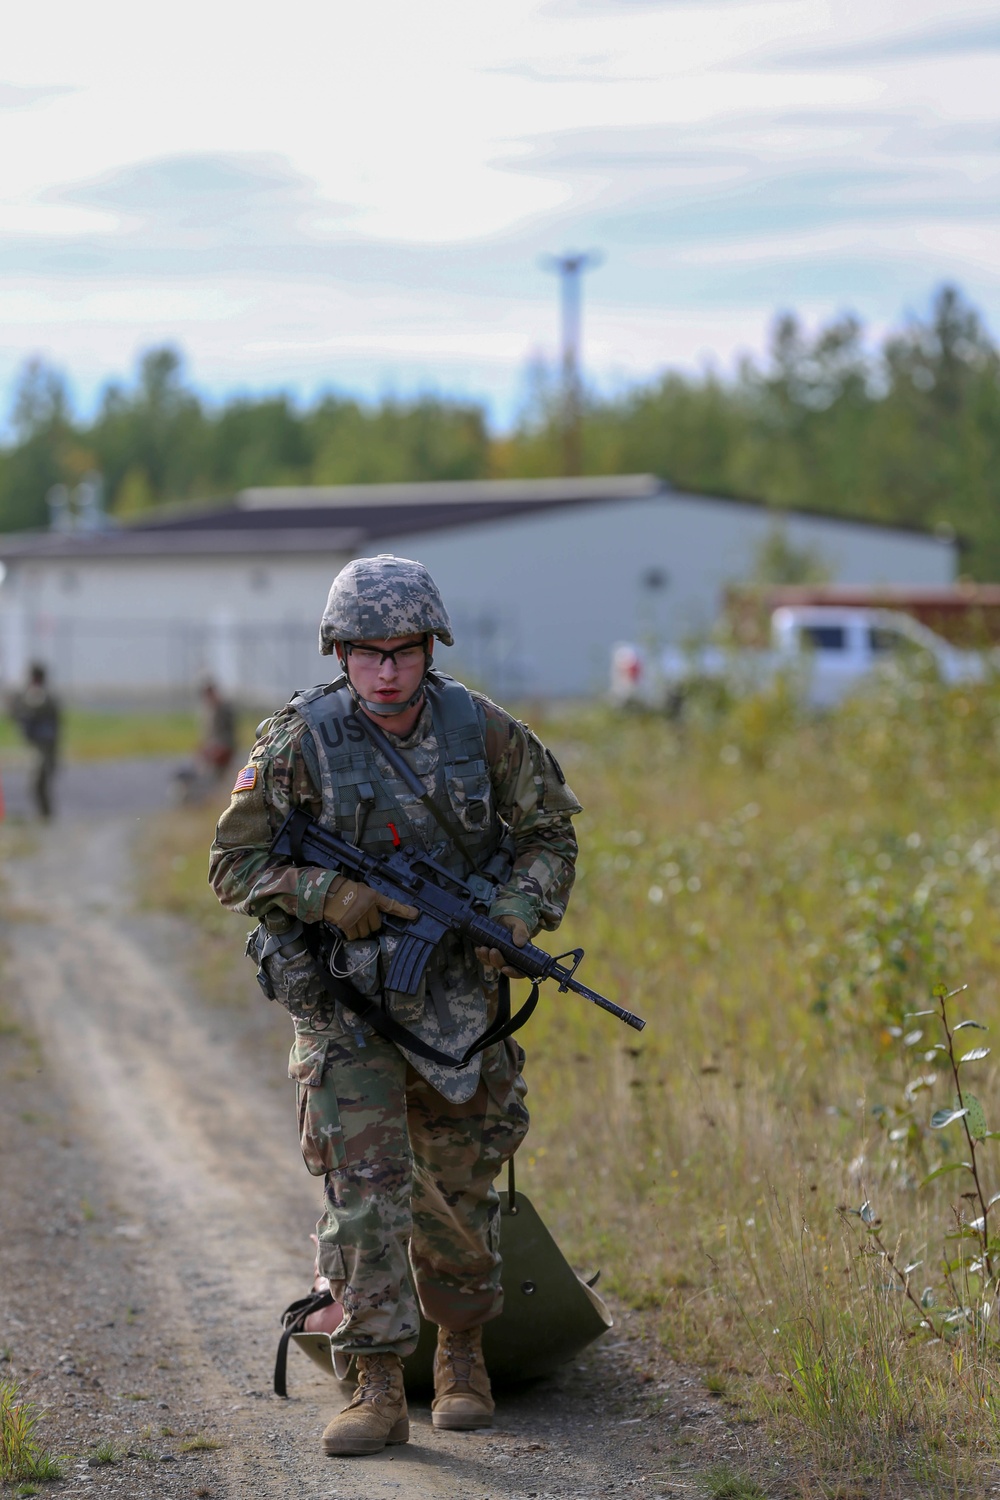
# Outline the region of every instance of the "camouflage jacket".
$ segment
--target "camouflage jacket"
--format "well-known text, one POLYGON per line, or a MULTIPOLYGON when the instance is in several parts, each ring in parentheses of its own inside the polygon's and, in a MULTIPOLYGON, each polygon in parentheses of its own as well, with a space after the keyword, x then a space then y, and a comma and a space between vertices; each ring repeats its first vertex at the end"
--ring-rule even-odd
MULTIPOLYGON (((281 914, 307 922, 319 922, 334 873, 315 867, 293 867, 269 860, 268 846, 290 809, 299 806, 318 818, 323 802, 303 755, 302 742, 309 730, 301 716, 288 706, 264 724, 249 757, 258 770, 251 790, 234 792, 231 803, 219 821, 210 856, 209 882, 224 906, 268 922, 276 931, 286 924, 281 914)), ((484 696, 472 694, 484 714, 486 754, 497 810, 514 835, 516 855, 511 875, 491 910, 494 916, 513 914, 524 920, 530 931, 556 928, 564 913, 574 878, 577 844, 571 820, 581 809, 553 757, 530 730, 484 696)), ((401 749, 434 749, 434 731, 426 705, 411 733, 399 742, 401 749)))

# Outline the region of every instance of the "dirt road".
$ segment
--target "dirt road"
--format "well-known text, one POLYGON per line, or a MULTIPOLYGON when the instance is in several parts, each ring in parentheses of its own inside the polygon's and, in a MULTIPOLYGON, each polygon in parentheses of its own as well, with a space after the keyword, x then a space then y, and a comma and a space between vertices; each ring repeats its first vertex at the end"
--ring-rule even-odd
POLYGON ((60 1495, 294 1497, 298 1500, 526 1500, 530 1497, 705 1494, 698 1474, 726 1457, 743 1468, 739 1440, 694 1377, 659 1358, 627 1317, 576 1366, 500 1401, 494 1431, 465 1435, 433 1432, 427 1406, 416 1406, 411 1443, 370 1459, 329 1460, 320 1451, 319 1435, 341 1393, 297 1351, 290 1353, 288 1402, 269 1393, 278 1311, 308 1288, 310 1233, 318 1211, 318 1184, 304 1171, 294 1134, 290 1090, 279 1060, 288 1018, 260 1003, 235 1013, 196 993, 183 960, 187 935, 180 924, 139 909, 132 898, 134 839, 150 822, 133 807, 103 822, 70 807, 52 828, 9 829, 2 993, 8 1024, 0 1032, 0 1126, 4 1139, 0 1227, 0 1367, 48 1411, 42 1433, 50 1448, 70 1455, 60 1495))

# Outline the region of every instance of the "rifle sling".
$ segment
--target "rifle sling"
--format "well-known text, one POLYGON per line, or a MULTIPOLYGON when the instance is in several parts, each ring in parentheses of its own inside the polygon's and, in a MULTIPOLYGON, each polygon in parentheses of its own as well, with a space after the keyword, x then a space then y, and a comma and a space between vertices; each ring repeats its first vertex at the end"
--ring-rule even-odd
POLYGON ((534 1012, 539 996, 538 984, 534 982, 528 998, 522 1007, 512 1015, 510 1000, 510 982, 508 976, 501 974, 498 981, 498 1010, 494 1020, 474 1043, 469 1046, 461 1058, 456 1058, 435 1048, 391 1017, 376 1000, 361 994, 348 982, 330 973, 321 960, 316 966, 319 979, 330 995, 344 1005, 382 1037, 404 1050, 440 1066, 461 1069, 479 1052, 511 1035, 522 1027, 534 1012))
POLYGON ((364 732, 372 744, 379 749, 410 790, 420 801, 452 843, 457 847, 473 872, 477 869, 476 859, 459 825, 440 808, 436 804, 422 782, 384 732, 363 711, 356 715, 364 732))

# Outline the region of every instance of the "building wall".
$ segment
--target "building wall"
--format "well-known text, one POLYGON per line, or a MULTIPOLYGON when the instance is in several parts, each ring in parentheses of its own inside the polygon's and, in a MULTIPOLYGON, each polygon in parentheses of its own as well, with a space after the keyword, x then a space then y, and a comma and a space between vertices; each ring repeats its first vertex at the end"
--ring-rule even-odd
MULTIPOLYGON (((442 589, 454 622, 458 645, 440 653, 440 664, 503 698, 585 695, 605 688, 613 643, 625 639, 676 641, 708 629, 717 617, 726 584, 749 577, 761 544, 778 525, 791 546, 816 552, 836 583, 948 585, 955 575, 955 546, 931 537, 803 515, 779 516, 756 507, 692 496, 669 495, 638 500, 606 502, 434 533, 398 533, 367 550, 415 557, 426 563, 442 589)), ((184 693, 206 671, 249 700, 270 705, 327 674, 330 666, 316 651, 316 631, 331 579, 347 559, 344 554, 268 557, 155 558, 14 563, 0 591, 0 669, 7 684, 20 678, 29 657, 40 656, 69 695, 86 698, 159 692, 184 693)))
POLYGON ((241 619, 282 622, 320 615, 333 577, 347 559, 347 554, 331 552, 316 555, 266 556, 266 534, 262 539, 263 555, 256 557, 186 557, 90 558, 78 560, 36 560, 13 563, 0 591, 0 605, 17 604, 35 614, 81 619, 157 620, 208 620, 222 607, 241 619))
POLYGON ((179 699, 189 696, 201 675, 210 674, 227 690, 264 705, 284 700, 293 688, 322 680, 328 668, 317 648, 318 624, 332 579, 347 560, 345 553, 316 556, 95 559, 12 564, 0 590, 0 682, 7 687, 21 680, 29 659, 45 660, 64 692, 80 700, 132 698, 153 692, 179 699))

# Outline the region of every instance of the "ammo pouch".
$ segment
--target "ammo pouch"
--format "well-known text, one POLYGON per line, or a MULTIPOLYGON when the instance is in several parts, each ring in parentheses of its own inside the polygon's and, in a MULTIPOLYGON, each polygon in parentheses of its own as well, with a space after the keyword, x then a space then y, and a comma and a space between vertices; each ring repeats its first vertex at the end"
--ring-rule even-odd
POLYGON ((286 932, 271 934, 263 922, 248 934, 246 953, 257 965, 257 980, 266 997, 279 1002, 297 1019, 307 1024, 312 1031, 327 1030, 335 1020, 335 1000, 323 978, 317 959, 307 938, 307 929, 302 922, 296 920, 286 932))

